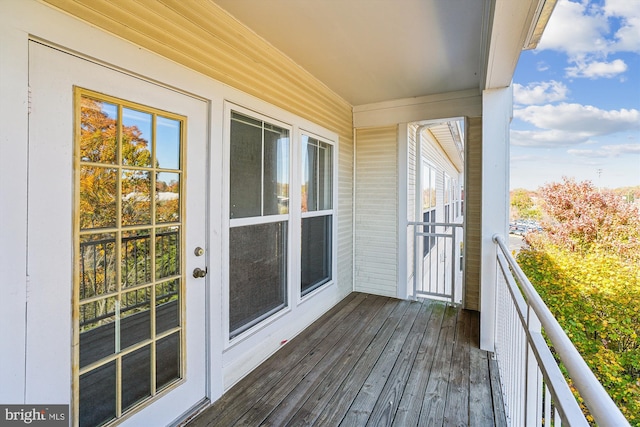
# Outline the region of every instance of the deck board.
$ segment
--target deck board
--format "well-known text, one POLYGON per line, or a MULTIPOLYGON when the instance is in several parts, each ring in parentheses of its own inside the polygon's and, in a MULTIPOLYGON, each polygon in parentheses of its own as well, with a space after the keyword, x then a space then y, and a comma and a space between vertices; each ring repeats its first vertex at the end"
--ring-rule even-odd
POLYGON ((364 294, 353 293, 228 391, 216 402, 188 423, 189 427, 216 426, 368 426, 422 426, 465 425, 478 426, 505 425, 501 396, 495 396, 499 379, 491 369, 491 358, 478 348, 479 319, 477 314, 428 300, 410 302, 364 294))

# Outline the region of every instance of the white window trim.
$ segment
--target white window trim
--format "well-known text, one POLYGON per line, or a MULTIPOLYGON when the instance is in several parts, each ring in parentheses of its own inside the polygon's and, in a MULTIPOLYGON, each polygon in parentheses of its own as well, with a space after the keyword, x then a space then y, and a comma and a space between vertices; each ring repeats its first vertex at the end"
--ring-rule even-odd
POLYGON ((334 286, 337 282, 336 277, 338 273, 337 269, 338 265, 337 259, 338 239, 338 157, 338 146, 335 139, 328 138, 313 132, 308 131, 304 128, 300 128, 296 145, 299 150, 296 169, 299 177, 295 187, 298 195, 297 200, 297 210, 300 214, 300 226, 302 218, 317 217, 321 216, 332 215, 331 256, 331 279, 314 289, 303 295, 301 289, 301 265, 299 253, 301 255, 301 227, 297 227, 298 234, 295 241, 298 242, 297 271, 295 290, 296 300, 297 306, 311 299, 324 290, 334 286), (301 207, 302 160, 301 143, 303 135, 319 140, 332 146, 332 196, 332 209, 302 212, 301 207))
POLYGON ((308 301, 317 300, 323 292, 327 298, 334 298, 333 294, 326 292, 330 289, 336 290, 338 270, 338 165, 339 147, 337 134, 299 118, 277 108, 257 102, 262 108, 248 108, 230 100, 224 100, 223 112, 222 147, 223 158, 222 166, 222 198, 221 202, 222 222, 222 270, 221 274, 222 318, 223 351, 233 359, 237 349, 242 352, 246 344, 240 344, 251 339, 260 340, 263 335, 282 327, 282 323, 292 315, 297 318, 296 312, 299 306, 308 301), (289 169, 289 214, 230 219, 230 128, 232 111, 288 129, 290 133, 289 154, 290 158, 289 169), (284 220, 288 221, 287 259, 287 288, 285 292, 288 305, 232 338, 229 332, 229 292, 230 288, 229 251, 230 228, 277 222, 284 220), (332 279, 302 297, 300 288, 301 274, 301 219, 320 215, 332 214, 332 279), (303 134, 332 145, 332 209, 301 213, 301 189, 302 173, 301 140, 303 134))
POLYGON ((223 186, 222 215, 224 223, 222 241, 223 268, 222 311, 222 327, 225 344, 225 349, 245 340, 270 324, 274 322, 291 311, 292 300, 291 296, 292 250, 291 246, 292 220, 292 210, 290 205, 288 214, 270 215, 263 215, 252 217, 230 219, 230 191, 231 187, 230 176, 231 167, 230 162, 230 149, 231 123, 232 111, 237 113, 278 126, 289 131, 289 182, 291 194, 291 183, 294 178, 292 173, 293 143, 295 136, 294 127, 290 124, 267 115, 231 102, 224 102, 223 151, 223 186), (230 256, 230 229, 244 226, 282 222, 287 220, 287 249, 286 282, 285 289, 286 305, 232 338, 230 338, 230 270, 229 266, 230 256))

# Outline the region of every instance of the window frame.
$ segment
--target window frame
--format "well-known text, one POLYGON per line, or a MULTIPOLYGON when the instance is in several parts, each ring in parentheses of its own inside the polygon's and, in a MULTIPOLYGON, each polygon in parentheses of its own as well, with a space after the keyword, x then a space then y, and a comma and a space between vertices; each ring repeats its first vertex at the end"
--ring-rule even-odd
POLYGON ((223 331, 225 338, 225 349, 243 340, 252 335, 258 330, 291 311, 292 300, 290 291, 292 279, 292 253, 291 237, 293 229, 292 205, 291 201, 292 183, 294 179, 293 171, 295 131, 294 126, 281 120, 275 118, 233 103, 227 102, 224 109, 224 150, 223 175, 225 179, 223 195, 223 217, 226 224, 223 237, 223 263, 224 267, 223 276, 223 331), (288 172, 289 198, 288 212, 284 214, 264 214, 264 200, 261 199, 260 215, 235 218, 231 218, 231 124, 233 113, 235 113, 279 127, 288 131, 289 135, 288 158, 287 166, 288 172), (267 312, 248 322, 246 326, 230 331, 231 303, 230 297, 231 283, 231 266, 230 261, 231 247, 230 234, 232 228, 269 224, 285 222, 286 241, 285 258, 283 269, 285 277, 283 293, 285 301, 280 306, 267 312))
POLYGON ((317 293, 335 283, 335 279, 337 262, 337 191, 337 147, 334 141, 301 128, 297 139, 299 151, 297 162, 299 180, 296 184, 297 189, 300 193, 300 202, 296 208, 300 213, 300 234, 299 266, 298 270, 300 275, 296 289, 299 302, 305 301, 317 293), (303 173, 304 169, 303 160, 304 162, 303 139, 305 136, 313 139, 321 143, 331 146, 330 162, 331 196, 330 194, 331 205, 331 209, 322 209, 302 211, 302 186, 304 183, 304 178, 303 173), (309 218, 326 217, 331 216, 330 244, 329 257, 329 277, 327 280, 315 283, 306 290, 302 290, 302 220, 309 218))
POLYGON ((332 293, 338 282, 338 177, 339 139, 337 134, 296 115, 267 104, 245 100, 241 103, 226 99, 224 103, 222 119, 222 152, 221 211, 222 215, 221 244, 222 261, 221 280, 221 304, 223 350, 230 359, 234 360, 250 347, 255 340, 261 340, 284 327, 289 319, 297 319, 310 309, 300 307, 313 301, 324 304, 327 298, 333 298, 332 293), (289 207, 288 214, 241 218, 230 218, 231 164, 230 160, 231 148, 230 144, 232 111, 256 119, 264 121, 289 130, 289 207), (287 220, 286 281, 286 306, 264 318, 242 332, 231 337, 229 333, 230 317, 230 229, 235 227, 281 221, 287 220), (332 214, 331 247, 331 279, 305 294, 301 296, 301 277, 302 223, 303 217, 326 215, 332 214), (332 164, 331 179, 331 204, 332 208, 303 214, 301 207, 302 198, 301 189, 303 177, 302 164, 302 134, 316 139, 332 146, 331 160, 332 164))

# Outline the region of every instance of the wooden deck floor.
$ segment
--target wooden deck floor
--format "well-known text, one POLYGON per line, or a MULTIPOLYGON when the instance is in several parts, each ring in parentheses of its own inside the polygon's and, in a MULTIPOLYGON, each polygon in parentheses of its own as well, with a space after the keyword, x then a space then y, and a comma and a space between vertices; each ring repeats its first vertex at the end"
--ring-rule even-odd
POLYGON ((504 412, 498 388, 496 366, 486 352, 479 350, 479 321, 477 313, 449 307, 442 303, 430 301, 409 302, 363 294, 353 293, 232 388, 216 402, 188 423, 189 427, 212 426, 305 426, 367 426, 371 425, 416 426, 505 426, 504 412))

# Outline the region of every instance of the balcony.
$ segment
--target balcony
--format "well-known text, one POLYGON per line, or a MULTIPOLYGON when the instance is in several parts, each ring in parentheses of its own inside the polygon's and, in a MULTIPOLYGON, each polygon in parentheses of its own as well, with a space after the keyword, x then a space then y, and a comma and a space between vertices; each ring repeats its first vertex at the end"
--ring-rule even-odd
POLYGON ((189 427, 204 426, 262 425, 286 426, 316 425, 337 426, 391 425, 406 426, 460 425, 497 426, 506 425, 496 361, 486 352, 479 349, 479 318, 477 313, 430 300, 405 301, 353 292, 344 300, 233 387, 210 407, 188 423, 189 427))
MULTIPOLYGON (((497 330, 495 353, 489 353, 479 349, 479 313, 462 309, 455 303, 422 299, 405 301, 354 292, 234 386, 215 403, 187 422, 190 427, 246 425, 299 425, 354 426, 377 425, 418 426, 428 425, 517 426, 588 426, 592 418, 600 426, 624 426, 629 424, 602 387, 518 266, 500 237, 495 237, 497 280, 496 322, 497 330), (555 359, 564 365, 573 384, 570 388, 555 359), (576 399, 574 392, 584 400, 582 407, 576 399)), ((431 238, 433 233, 420 230, 417 236, 431 238)), ((421 269, 430 263, 416 263, 421 269)), ((448 240, 452 236, 434 236, 448 240)), ((422 278, 432 272, 422 271, 422 278)))

